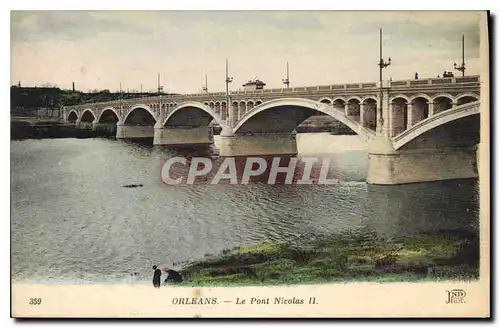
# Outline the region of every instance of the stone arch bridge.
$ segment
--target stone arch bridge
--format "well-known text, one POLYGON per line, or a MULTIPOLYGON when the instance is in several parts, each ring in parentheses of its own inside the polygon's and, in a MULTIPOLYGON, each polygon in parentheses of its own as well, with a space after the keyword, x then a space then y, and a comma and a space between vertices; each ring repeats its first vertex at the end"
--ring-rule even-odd
POLYGON ((210 126, 215 124, 221 126, 220 156, 286 155, 297 153, 295 130, 303 121, 314 115, 327 115, 347 126, 365 141, 370 158, 370 168, 367 180, 371 183, 389 184, 471 177, 478 175, 475 166, 475 147, 479 143, 480 83, 479 76, 396 81, 389 81, 381 85, 377 83, 363 83, 232 92, 229 96, 224 93, 173 95, 123 100, 66 107, 62 110, 64 121, 74 123, 80 128, 109 131, 119 138, 154 138, 154 144, 163 145, 206 144, 214 143, 210 126))

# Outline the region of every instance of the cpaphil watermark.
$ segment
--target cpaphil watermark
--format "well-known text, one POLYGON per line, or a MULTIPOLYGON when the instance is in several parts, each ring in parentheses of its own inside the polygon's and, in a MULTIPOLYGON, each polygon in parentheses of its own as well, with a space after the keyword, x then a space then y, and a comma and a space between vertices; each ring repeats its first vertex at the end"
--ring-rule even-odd
POLYGON ((163 163, 161 171, 161 179, 165 184, 170 185, 205 183, 212 184, 233 184, 244 185, 254 182, 273 184, 295 184, 302 185, 313 184, 330 186, 338 184, 338 179, 333 178, 333 173, 330 167, 330 159, 309 157, 298 158, 294 157, 228 157, 216 159, 201 157, 186 158, 182 157, 173 157, 163 163))

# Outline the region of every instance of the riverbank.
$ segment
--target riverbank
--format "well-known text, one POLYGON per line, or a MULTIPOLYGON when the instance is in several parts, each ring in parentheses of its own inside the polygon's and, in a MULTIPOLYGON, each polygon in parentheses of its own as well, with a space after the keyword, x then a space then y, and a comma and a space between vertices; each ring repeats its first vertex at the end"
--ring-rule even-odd
POLYGON ((388 240, 369 235, 352 237, 344 236, 317 236, 288 243, 267 242, 224 250, 217 256, 206 255, 204 260, 186 264, 181 272, 186 281, 182 284, 195 285, 212 285, 219 286, 242 285, 316 284, 336 282, 362 281, 371 282, 395 282, 457 280, 474 280, 478 278, 479 266, 479 245, 477 239, 471 234, 461 231, 443 234, 430 234, 400 238, 396 240, 388 240))
POLYGON ((28 119, 24 120, 11 120, 11 140, 40 139, 69 138, 92 138, 103 137, 114 138, 116 133, 115 131, 96 130, 88 129, 78 129, 74 123, 65 123, 58 121, 28 119))

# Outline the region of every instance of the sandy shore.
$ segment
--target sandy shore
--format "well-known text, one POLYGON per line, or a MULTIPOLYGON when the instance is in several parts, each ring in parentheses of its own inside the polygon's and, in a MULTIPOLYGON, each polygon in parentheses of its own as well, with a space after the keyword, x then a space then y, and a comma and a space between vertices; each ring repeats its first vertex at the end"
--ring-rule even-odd
POLYGON ((414 283, 355 283, 308 286, 245 287, 196 288, 192 287, 163 287, 157 290, 148 285, 48 285, 13 283, 12 288, 12 316, 17 317, 155 317, 159 318, 172 317, 351 317, 356 316, 369 317, 428 316, 433 317, 438 316, 485 317, 489 312, 489 288, 484 280, 480 282, 414 283), (467 292, 462 304, 447 304, 447 290, 461 289, 467 292))

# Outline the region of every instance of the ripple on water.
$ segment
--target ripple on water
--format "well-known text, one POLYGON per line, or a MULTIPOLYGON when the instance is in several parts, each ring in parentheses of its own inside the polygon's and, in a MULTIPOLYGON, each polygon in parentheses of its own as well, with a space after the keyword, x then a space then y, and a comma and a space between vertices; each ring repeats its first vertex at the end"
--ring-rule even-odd
POLYGON ((355 136, 314 136, 300 135, 299 148, 311 149, 310 144, 322 143, 330 148, 317 151, 330 151, 332 170, 341 182, 337 186, 251 184, 244 186, 223 185, 165 186, 160 181, 161 161, 175 154, 163 147, 143 147, 137 144, 101 139, 66 139, 11 141, 12 241, 12 271, 14 280, 26 282, 110 283, 117 282, 140 283, 150 280, 151 266, 155 264, 172 266, 173 262, 200 259, 206 254, 215 254, 225 248, 268 240, 283 241, 294 240, 303 234, 351 231, 366 229, 387 235, 399 235, 411 232, 469 227, 477 225, 478 191, 477 182, 461 181, 391 187, 369 186, 364 182, 367 166, 367 158, 355 136), (122 188, 124 184, 142 183, 142 188, 122 188), (349 144, 349 152, 342 149, 349 144))

